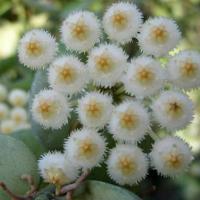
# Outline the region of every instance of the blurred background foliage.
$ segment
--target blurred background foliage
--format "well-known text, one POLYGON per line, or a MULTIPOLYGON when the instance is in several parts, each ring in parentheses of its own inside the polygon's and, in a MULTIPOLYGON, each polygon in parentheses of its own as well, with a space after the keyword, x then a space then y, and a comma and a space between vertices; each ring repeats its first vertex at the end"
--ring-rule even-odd
MULTIPOLYGON (((59 39, 59 27, 63 19, 71 12, 75 10, 88 9, 94 12, 101 17, 104 10, 115 0, 0 0, 0 83, 5 85, 10 90, 14 88, 21 88, 28 91, 30 89, 34 74, 32 71, 20 65, 17 59, 17 47, 19 39, 27 30, 34 28, 44 28, 48 30, 59 39)), ((186 175, 182 176, 175 180, 169 180, 165 178, 160 178, 152 171, 147 179, 146 179, 138 186, 132 189, 145 200, 163 200, 167 199, 176 200, 200 200, 200 90, 196 90, 188 93, 195 103, 196 109, 195 117, 193 123, 183 131, 179 131, 177 134, 189 141, 195 153, 195 160, 186 175)), ((143 12, 145 19, 152 16, 167 16, 175 19, 179 25, 183 36, 183 39, 175 51, 176 52, 186 48, 200 50, 200 0, 133 0, 143 12)), ((127 52, 129 53, 130 57, 138 54, 138 48, 136 42, 134 41, 130 44, 125 46, 127 52)))

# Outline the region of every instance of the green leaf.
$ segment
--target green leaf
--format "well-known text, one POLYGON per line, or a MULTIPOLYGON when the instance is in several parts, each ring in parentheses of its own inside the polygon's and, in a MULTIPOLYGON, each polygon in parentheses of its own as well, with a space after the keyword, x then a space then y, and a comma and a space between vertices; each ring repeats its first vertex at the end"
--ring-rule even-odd
POLYGON ((41 155, 41 154, 45 152, 45 149, 44 148, 38 140, 35 135, 33 135, 30 129, 25 129, 27 130, 20 130, 15 132, 11 134, 11 136, 23 142, 36 157, 38 159, 41 155))
MULTIPOLYGON (((140 198, 133 193, 130 192, 120 187, 103 182, 97 181, 88 181, 78 188, 74 195, 73 200, 141 200, 140 198)), ((58 198, 58 200, 65 200, 65 198, 63 196, 62 198, 58 198)))
MULTIPOLYGON (((15 193, 20 195, 24 195, 30 188, 27 182, 21 179, 22 174, 23 175, 31 175, 34 179, 35 183, 38 184, 39 180, 39 178, 37 168, 37 161, 35 157, 32 152, 28 149, 26 145, 20 141, 12 137, 4 135, 0 135, 0 150, 1 148, 0 155, 0 181, 2 181, 7 185, 9 189, 15 193)), ((8 200, 11 198, 8 198, 6 194, 0 189, 0 199, 3 200, 8 200)))
MULTIPOLYGON (((31 116, 30 115, 31 121, 32 133, 36 135, 39 139, 42 145, 48 150, 62 150, 64 141, 74 127, 76 122, 77 122, 77 114, 74 112, 72 112, 69 121, 69 123, 61 128, 61 129, 56 130, 48 129, 44 129, 43 127, 33 120, 31 116)), ((32 86, 30 94, 29 106, 30 108, 35 95, 39 93, 42 90, 46 88, 48 88, 47 73, 47 71, 45 70, 41 70, 36 73, 32 86)))

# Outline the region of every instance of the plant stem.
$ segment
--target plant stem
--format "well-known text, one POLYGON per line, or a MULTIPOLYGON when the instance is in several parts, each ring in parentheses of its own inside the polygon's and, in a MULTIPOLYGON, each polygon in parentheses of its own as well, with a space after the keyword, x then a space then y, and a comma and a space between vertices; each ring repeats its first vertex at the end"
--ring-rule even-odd
POLYGON ((67 194, 66 197, 67 200, 72 200, 72 195, 74 190, 76 189, 83 183, 90 173, 90 171, 88 170, 84 172, 83 173, 76 181, 76 182, 73 183, 62 187, 60 191, 60 194, 67 194))
POLYGON ((149 134, 154 141, 156 141, 160 139, 158 135, 156 134, 155 133, 150 127, 148 131, 149 133, 149 134))
POLYGON ((36 186, 35 186, 33 178, 29 175, 22 175, 22 177, 21 178, 26 181, 27 181, 27 182, 30 186, 30 190, 26 193, 28 194, 24 196, 20 196, 15 194, 8 188, 4 182, 0 182, 0 188, 2 188, 6 194, 14 200, 33 200, 34 197, 36 192, 36 186))

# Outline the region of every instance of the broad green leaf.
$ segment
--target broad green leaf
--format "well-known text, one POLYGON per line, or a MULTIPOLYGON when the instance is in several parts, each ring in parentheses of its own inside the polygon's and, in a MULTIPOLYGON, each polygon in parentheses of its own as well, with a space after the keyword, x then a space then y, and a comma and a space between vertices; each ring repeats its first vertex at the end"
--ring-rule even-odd
POLYGON ((11 134, 11 136, 23 142, 30 150, 36 157, 38 159, 45 150, 44 148, 38 140, 38 138, 33 134, 32 133, 30 129, 26 129, 24 130, 20 130, 15 132, 11 134))
MULTIPOLYGON (((39 178, 37 168, 37 162, 35 157, 32 152, 28 149, 26 145, 20 141, 12 137, 4 135, 0 135, 0 150, 1 148, 0 155, 0 181, 2 181, 7 185, 9 189, 15 193, 20 195, 24 195, 30 188, 27 182, 21 179, 22 174, 23 175, 31 175, 34 179, 35 183, 38 184, 39 178)), ((9 200, 9 198, 5 194, 0 188, 0 199, 3 200, 9 200)))

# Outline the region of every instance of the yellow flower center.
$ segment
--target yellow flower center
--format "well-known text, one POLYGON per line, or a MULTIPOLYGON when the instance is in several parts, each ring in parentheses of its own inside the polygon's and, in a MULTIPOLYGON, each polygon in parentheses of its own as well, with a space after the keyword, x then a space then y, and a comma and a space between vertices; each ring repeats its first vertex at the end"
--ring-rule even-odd
POLYGON ((121 127, 128 129, 132 129, 135 128, 138 122, 138 118, 134 113, 130 112, 123 112, 125 113, 121 113, 120 119, 120 123, 121 127))
POLYGON ((13 119, 16 123, 20 123, 25 120, 22 119, 24 118, 19 115, 15 115, 14 114, 13 119))
POLYGON ((155 75, 150 69, 146 68, 143 68, 139 69, 136 75, 136 77, 140 84, 141 83, 142 85, 146 85, 152 83, 152 82, 155 78, 155 75))
POLYGON ((167 114, 168 114, 173 118, 177 118, 181 116, 183 112, 183 109, 181 103, 179 102, 173 101, 175 102, 171 102, 167 104, 166 109, 167 114))
POLYGON ((92 100, 92 102, 91 100, 88 104, 87 103, 85 108, 87 116, 89 116, 91 118, 97 118, 101 117, 102 113, 102 108, 103 110, 101 103, 97 102, 96 100, 92 100))
POLYGON ((127 16, 124 12, 119 12, 119 11, 115 13, 112 17, 112 23, 115 28, 119 30, 122 29, 124 29, 127 25, 128 21, 127 16))
POLYGON ((49 101, 43 101, 41 102, 40 102, 38 107, 38 111, 42 116, 42 117, 47 119, 51 117, 51 116, 55 114, 56 108, 56 106, 52 104, 54 103, 49 101))
POLYGON ((80 140, 79 147, 79 155, 80 157, 84 157, 88 159, 92 158, 95 154, 96 155, 98 148, 99 147, 95 144, 94 144, 92 140, 88 138, 85 139, 81 141, 80 140))
POLYGON ((106 73, 110 73, 108 72, 112 71, 113 66, 113 62, 112 62, 111 58, 105 55, 100 55, 102 56, 97 56, 96 59, 96 67, 99 72, 106 73))
POLYGON ((26 51, 28 55, 33 56, 37 56, 41 55, 41 54, 43 50, 42 46, 41 45, 38 41, 30 41, 32 42, 28 42, 26 46, 26 51))
POLYGON ((151 35, 152 40, 157 43, 165 43, 169 36, 167 31, 165 27, 163 26, 160 26, 152 28, 151 35))
POLYGON ((122 174, 126 176, 130 175, 135 172, 135 171, 137 167, 137 166, 133 159, 132 159, 128 156, 121 156, 121 158, 119 158, 118 163, 117 162, 118 167, 122 174))
POLYGON ((183 160, 181 155, 179 154, 173 153, 171 153, 165 157, 165 162, 167 166, 174 169, 178 169, 182 164, 183 160))
POLYGON ((62 185, 67 182, 68 179, 61 169, 55 168, 52 167, 52 168, 46 170, 47 179, 46 181, 55 185, 62 185))
POLYGON ((197 71, 197 65, 195 63, 189 62, 187 62, 183 64, 181 68, 181 73, 183 77, 190 78, 195 76, 197 71))
POLYGON ((72 36, 77 39, 81 41, 85 40, 86 39, 87 39, 89 33, 89 29, 88 27, 83 20, 79 20, 77 23, 73 24, 72 25, 72 36))
POLYGON ((60 80, 64 82, 69 84, 75 81, 76 77, 76 73, 75 69, 71 68, 73 67, 68 66, 64 66, 64 67, 60 69, 59 74, 59 76, 60 80))

